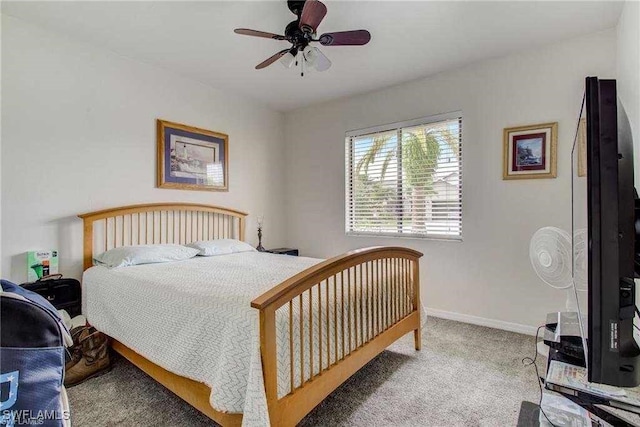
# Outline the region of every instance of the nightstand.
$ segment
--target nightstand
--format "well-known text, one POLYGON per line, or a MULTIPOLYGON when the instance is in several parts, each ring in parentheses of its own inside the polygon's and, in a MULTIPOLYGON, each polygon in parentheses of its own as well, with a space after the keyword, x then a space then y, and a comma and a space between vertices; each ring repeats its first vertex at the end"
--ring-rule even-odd
POLYGON ((276 254, 289 255, 293 256, 297 256, 299 255, 299 251, 298 249, 290 248, 277 248, 273 249, 269 249, 264 252, 266 252, 276 254))

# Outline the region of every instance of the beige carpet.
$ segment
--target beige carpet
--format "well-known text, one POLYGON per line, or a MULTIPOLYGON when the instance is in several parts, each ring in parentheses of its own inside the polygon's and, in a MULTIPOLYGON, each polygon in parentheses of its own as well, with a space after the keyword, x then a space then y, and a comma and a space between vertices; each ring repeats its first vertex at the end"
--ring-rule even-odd
MULTIPOLYGON (((539 392, 533 367, 522 367, 521 359, 534 353, 533 337, 430 317, 424 331, 423 350, 417 353, 413 348, 412 335, 404 337, 376 358, 335 391, 301 422, 304 426, 516 426, 521 400, 538 402, 539 392)), ((77 427, 126 425, 133 426, 208 426, 216 425, 126 361, 120 358, 115 360, 113 370, 109 373, 69 389, 73 425, 77 427)))

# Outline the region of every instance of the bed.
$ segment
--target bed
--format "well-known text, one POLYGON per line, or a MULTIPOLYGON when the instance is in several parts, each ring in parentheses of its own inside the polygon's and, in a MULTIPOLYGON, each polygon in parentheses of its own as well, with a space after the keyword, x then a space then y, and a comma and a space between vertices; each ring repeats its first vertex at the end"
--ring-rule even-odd
POLYGON ((94 255, 116 247, 141 244, 188 243, 200 240, 229 239, 244 240, 246 214, 236 210, 206 205, 179 203, 164 203, 121 207, 79 215, 84 223, 84 308, 89 322, 111 337, 113 349, 197 409, 223 426, 256 425, 291 426, 297 423, 330 393, 393 342, 413 331, 416 349, 420 350, 419 252, 403 247, 378 247, 355 250, 327 260, 252 252, 197 258, 177 262, 110 269, 93 265, 94 255))

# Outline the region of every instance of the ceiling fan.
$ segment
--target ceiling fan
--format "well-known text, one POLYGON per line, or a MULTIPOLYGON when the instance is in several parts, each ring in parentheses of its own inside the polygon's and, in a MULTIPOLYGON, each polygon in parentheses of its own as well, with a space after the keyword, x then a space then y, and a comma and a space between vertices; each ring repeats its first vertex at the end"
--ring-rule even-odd
POLYGON ((262 69, 279 60, 287 68, 300 64, 301 68, 301 75, 304 76, 305 63, 318 71, 325 71, 331 67, 331 61, 316 47, 311 46, 310 43, 317 42, 324 46, 366 45, 370 40, 372 35, 366 30, 359 30, 325 33, 316 38, 317 29, 327 12, 326 6, 318 0, 303 0, 299 1, 289 0, 287 4, 289 9, 297 16, 296 20, 289 23, 286 27, 283 35, 248 29, 241 28, 233 30, 236 34, 290 41, 293 47, 282 50, 259 64, 254 68, 262 69))

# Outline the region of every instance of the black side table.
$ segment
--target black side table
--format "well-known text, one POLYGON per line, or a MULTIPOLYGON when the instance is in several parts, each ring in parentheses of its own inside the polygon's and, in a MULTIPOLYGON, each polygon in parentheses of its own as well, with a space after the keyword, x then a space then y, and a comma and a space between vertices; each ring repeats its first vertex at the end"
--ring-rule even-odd
POLYGON ((264 252, 266 252, 276 254, 289 255, 294 256, 298 256, 299 254, 299 250, 294 248, 276 248, 274 249, 269 249, 264 252))

